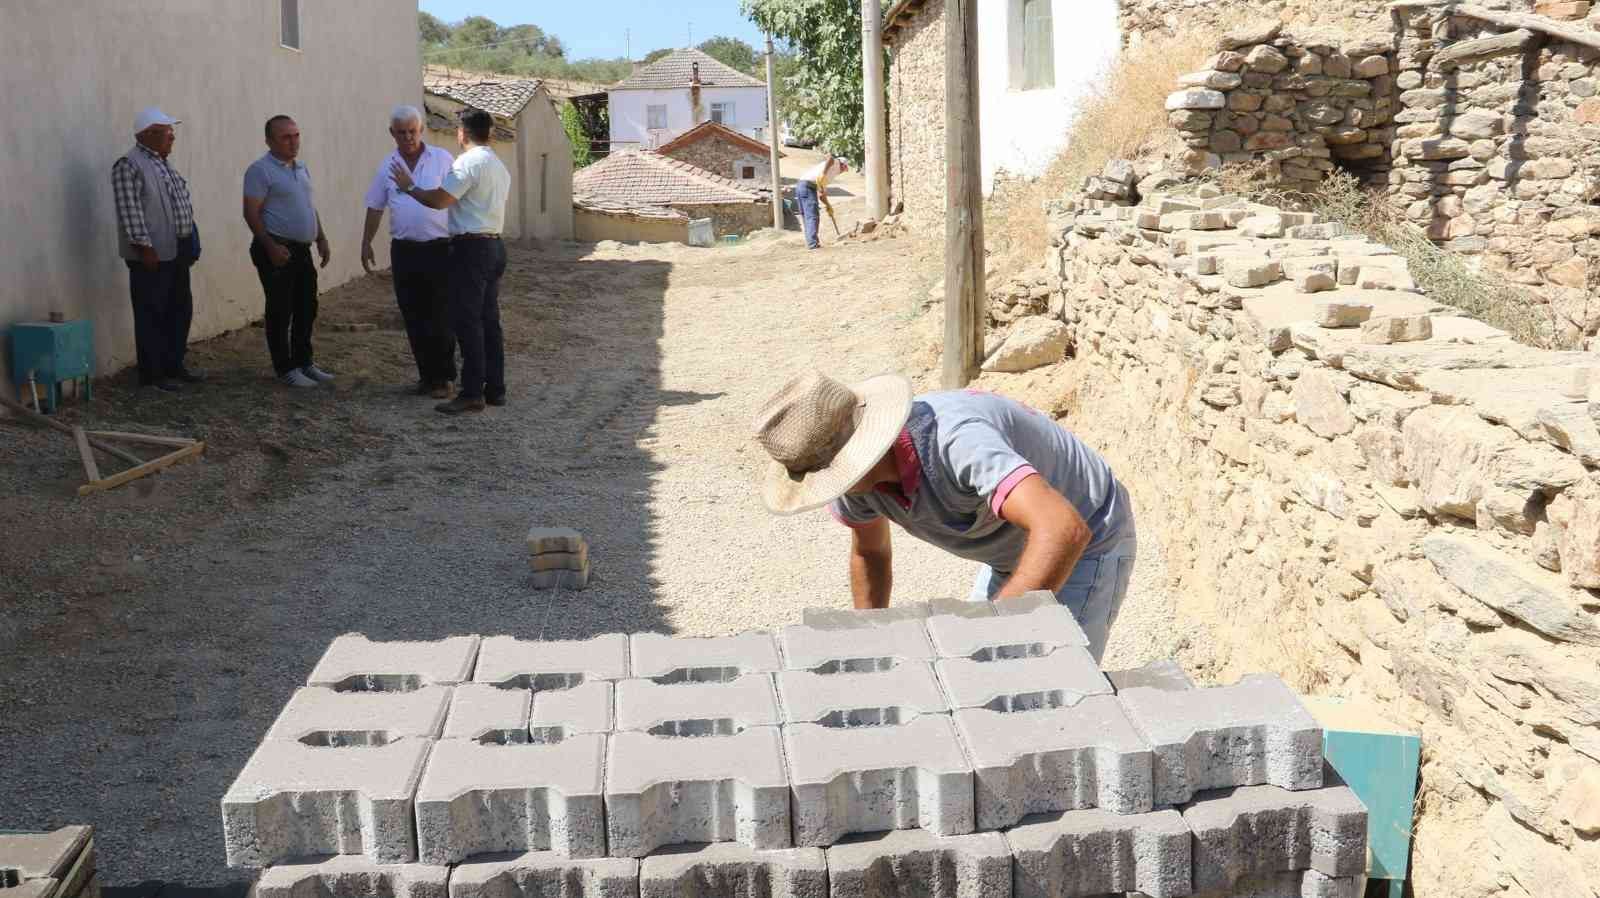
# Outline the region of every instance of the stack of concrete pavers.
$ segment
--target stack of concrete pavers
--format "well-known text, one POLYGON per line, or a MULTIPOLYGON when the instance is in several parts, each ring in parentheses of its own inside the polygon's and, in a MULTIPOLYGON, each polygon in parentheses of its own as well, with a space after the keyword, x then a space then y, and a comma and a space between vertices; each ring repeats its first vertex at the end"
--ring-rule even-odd
POLYGON ((0 832, 0 894, 8 898, 100 898, 101 886, 97 871, 92 826, 64 826, 51 832, 0 832))
POLYGON ((1320 729, 1290 690, 1274 677, 1250 676, 1233 685, 1198 690, 1172 661, 1120 673, 1099 670, 1076 623, 1047 593, 992 605, 943 601, 872 612, 813 611, 780 632, 704 638, 614 634, 571 643, 464 637, 429 643, 373 643, 356 634, 335 639, 305 688, 297 691, 222 803, 229 863, 266 868, 256 887, 260 898, 378 894, 410 898, 538 898, 553 896, 799 898, 1156 896, 1355 898, 1366 863, 1366 810, 1345 786, 1324 783, 1320 729))
POLYGON ((560 588, 581 589, 588 585, 590 562, 587 542, 578 531, 566 528, 552 528, 535 526, 530 529, 527 539, 533 586, 540 589, 560 588))

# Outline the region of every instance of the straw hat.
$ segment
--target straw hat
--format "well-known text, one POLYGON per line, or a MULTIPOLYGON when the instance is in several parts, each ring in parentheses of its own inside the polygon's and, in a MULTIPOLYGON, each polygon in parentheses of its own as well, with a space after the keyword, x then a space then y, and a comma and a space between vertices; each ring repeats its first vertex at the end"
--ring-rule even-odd
POLYGON ((796 376, 768 401, 755 418, 756 440, 773 460, 762 473, 761 490, 764 503, 775 514, 788 515, 818 508, 845 494, 890 450, 909 417, 913 391, 908 380, 898 375, 881 375, 851 387, 817 372, 796 376))

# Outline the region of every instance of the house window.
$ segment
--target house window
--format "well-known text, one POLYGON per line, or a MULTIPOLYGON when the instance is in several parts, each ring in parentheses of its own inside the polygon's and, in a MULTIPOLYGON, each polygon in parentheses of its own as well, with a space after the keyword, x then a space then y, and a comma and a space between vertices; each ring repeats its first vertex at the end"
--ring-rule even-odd
POLYGON ((281 45, 287 48, 300 50, 301 46, 300 36, 299 0, 281 0, 281 45))
POLYGON ((743 165, 740 170, 741 178, 747 180, 752 180, 756 178, 756 168, 752 165, 743 165))
POLYGON ((541 214, 547 212, 547 195, 549 155, 546 153, 540 155, 540 204, 539 209, 541 214))
POLYGON ((651 105, 647 107, 647 128, 650 130, 665 130, 667 127, 667 105, 651 105))
POLYGON ((731 102, 711 103, 711 120, 716 123, 726 125, 732 123, 735 119, 735 104, 731 102))
POLYGON ((1021 0, 1022 10, 1022 90, 1053 88, 1055 84, 1054 63, 1052 0, 1021 0))

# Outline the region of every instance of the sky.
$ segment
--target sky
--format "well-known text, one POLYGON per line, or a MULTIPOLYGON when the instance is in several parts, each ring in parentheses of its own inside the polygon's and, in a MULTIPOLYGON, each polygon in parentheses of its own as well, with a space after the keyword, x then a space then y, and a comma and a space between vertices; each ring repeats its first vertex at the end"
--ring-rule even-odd
POLYGON ((568 59, 611 58, 627 56, 630 33, 632 58, 641 58, 653 49, 689 46, 691 31, 694 45, 718 34, 741 38, 759 49, 764 39, 758 29, 740 14, 738 0, 420 0, 420 9, 450 23, 475 15, 484 15, 501 25, 533 24, 558 37, 566 48, 568 59))

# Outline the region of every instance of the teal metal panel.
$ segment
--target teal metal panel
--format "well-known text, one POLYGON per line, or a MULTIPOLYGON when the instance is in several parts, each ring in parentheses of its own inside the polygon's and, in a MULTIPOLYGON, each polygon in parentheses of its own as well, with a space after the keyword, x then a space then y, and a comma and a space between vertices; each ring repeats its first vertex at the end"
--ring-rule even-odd
POLYGON ((1349 731, 1325 729, 1325 757, 1332 767, 1369 809, 1369 878, 1399 881, 1407 878, 1415 794, 1420 760, 1420 738, 1414 735, 1349 731))

